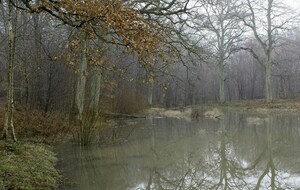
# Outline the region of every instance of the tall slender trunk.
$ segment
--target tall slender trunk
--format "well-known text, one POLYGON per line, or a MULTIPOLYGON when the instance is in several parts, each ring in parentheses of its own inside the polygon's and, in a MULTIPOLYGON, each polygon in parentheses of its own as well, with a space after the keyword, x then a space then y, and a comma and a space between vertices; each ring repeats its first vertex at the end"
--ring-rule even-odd
POLYGON ((221 104, 224 104, 226 100, 225 97, 225 73, 223 63, 220 63, 219 66, 219 100, 221 104))
MULTIPOLYGON (((32 97, 34 102, 30 102, 33 103, 38 103, 39 108, 42 109, 43 109, 44 103, 43 92, 44 94, 43 87, 43 80, 40 80, 43 78, 42 67, 42 48, 41 44, 42 40, 42 36, 40 22, 40 15, 36 13, 34 13, 32 18, 33 22, 33 29, 34 39, 35 51, 34 55, 35 67, 35 73, 34 90, 33 97, 32 97)), ((38 0, 37 3, 39 2, 38 0)))
MULTIPOLYGON (((25 105, 25 109, 27 109, 28 101, 28 88, 29 84, 28 84, 27 65, 28 61, 27 48, 27 40, 24 36, 22 39, 22 47, 21 45, 22 51, 22 55, 23 63, 21 67, 22 78, 21 89, 21 101, 22 105, 25 105)), ((22 32, 23 34, 27 34, 28 30, 27 24, 28 20, 27 16, 25 13, 21 13, 22 15, 22 20, 21 22, 23 26, 22 28, 22 32)))
POLYGON ((147 92, 148 90, 147 94, 148 98, 147 96, 148 100, 148 104, 151 108, 153 104, 153 95, 154 81, 152 80, 150 81, 149 82, 148 87, 147 92))
MULTIPOLYGON (((67 103, 69 110, 69 119, 70 125, 74 126, 75 124, 74 122, 76 121, 75 116, 76 118, 75 98, 76 84, 76 73, 74 72, 71 73, 69 80, 69 88, 68 93, 69 91, 68 97, 69 101, 67 103)), ((68 52, 67 56, 69 60, 70 58, 71 60, 72 54, 71 46, 72 42, 73 41, 69 40, 68 45, 68 52)), ((72 36, 72 31, 70 26, 68 29, 68 30, 70 38, 71 40, 72 36)))
POLYGON ((269 103, 273 100, 272 91, 272 84, 271 73, 272 59, 273 45, 272 26, 272 16, 271 16, 273 4, 273 0, 268 0, 268 10, 267 14, 268 28, 268 48, 266 52, 266 58, 267 58, 265 67, 266 67, 265 77, 266 81, 266 92, 267 102, 269 103))
POLYGON ((256 76, 255 71, 253 71, 254 73, 253 77, 251 79, 251 99, 254 99, 255 86, 256 76))
POLYGON ((271 61, 268 60, 268 61, 265 68, 265 79, 266 95, 267 101, 268 103, 272 102, 273 98, 272 93, 272 86, 271 71, 271 61))
POLYGON ((53 66, 51 62, 49 62, 48 65, 48 73, 49 71, 48 78, 48 83, 46 95, 46 96, 44 111, 45 116, 48 112, 50 108, 52 96, 52 88, 53 72, 53 66))
POLYGON ((14 64, 15 44, 15 32, 13 29, 13 11, 13 7, 9 0, 7 0, 9 12, 8 18, 9 38, 9 51, 8 62, 7 89, 7 107, 5 115, 4 135, 3 136, 4 139, 9 139, 11 135, 12 140, 16 142, 17 140, 14 128, 13 119, 13 105, 14 101, 13 96, 13 70, 14 64))

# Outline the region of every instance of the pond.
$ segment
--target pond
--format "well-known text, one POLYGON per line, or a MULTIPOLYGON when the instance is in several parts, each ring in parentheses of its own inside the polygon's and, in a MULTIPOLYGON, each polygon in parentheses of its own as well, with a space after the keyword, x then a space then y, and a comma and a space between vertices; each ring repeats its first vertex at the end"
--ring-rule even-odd
POLYGON ((61 189, 96 190, 141 190, 180 189, 184 190, 195 189, 252 189, 300 189, 300 118, 296 116, 288 116, 272 115, 266 116, 237 113, 227 113, 222 120, 202 119, 195 121, 189 121, 171 118, 157 118, 119 121, 119 127, 112 132, 112 138, 117 139, 113 145, 100 146, 96 145, 86 148, 82 148, 67 142, 57 150, 62 162, 60 166, 64 175, 75 184, 61 189), (122 139, 122 143, 118 143, 118 139, 122 139))

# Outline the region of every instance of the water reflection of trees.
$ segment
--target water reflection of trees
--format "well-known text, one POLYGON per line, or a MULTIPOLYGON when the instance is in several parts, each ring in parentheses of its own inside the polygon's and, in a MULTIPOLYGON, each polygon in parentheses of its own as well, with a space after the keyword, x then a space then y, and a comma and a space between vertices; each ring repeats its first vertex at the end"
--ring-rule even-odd
POLYGON ((211 137, 215 142, 210 141, 205 150, 198 154, 194 152, 190 154, 186 154, 184 160, 174 163, 171 167, 162 169, 152 168, 149 180, 145 189, 149 190, 154 189, 222 189, 226 190, 237 189, 291 189, 300 188, 299 184, 291 184, 285 181, 287 177, 294 174, 299 177, 295 171, 295 164, 299 166, 299 151, 296 147, 300 140, 296 140, 299 135, 299 130, 294 123, 290 123, 292 119, 270 117, 264 120, 263 124, 256 126, 250 126, 246 124, 243 117, 237 119, 236 117, 220 121, 220 128, 216 135, 211 137), (241 141, 246 141, 252 138, 251 143, 244 143, 241 141), (247 149, 252 149, 247 154, 247 149), (243 136, 237 139, 237 135, 243 136), (297 150, 297 156, 294 155, 297 150), (239 154, 242 152, 246 154, 239 154))
POLYGON ((235 189, 244 189, 247 184, 242 177, 244 172, 245 172, 238 160, 234 155, 232 147, 228 142, 228 137, 226 133, 226 124, 221 120, 219 130, 217 133, 220 140, 213 142, 207 146, 208 148, 199 152, 194 151, 188 154, 186 154, 181 162, 173 164, 171 168, 161 170, 153 169, 151 172, 149 180, 147 184, 146 190, 155 189, 195 189, 222 189, 226 190, 235 189))
MULTIPOLYGON (((285 175, 289 176, 295 173, 295 166, 299 165, 300 161, 296 158, 299 156, 299 150, 297 151, 297 148, 299 141, 295 144, 295 137, 299 139, 298 126, 291 123, 294 120, 290 118, 286 118, 269 116, 264 125, 265 129, 265 138, 258 138, 257 141, 263 141, 264 148, 260 151, 259 155, 255 161, 250 167, 246 168, 246 170, 249 170, 249 174, 253 176, 257 176, 257 181, 255 185, 251 189, 259 190, 260 189, 295 189, 300 187, 299 183, 290 184, 285 182, 286 178, 285 175), (295 157, 294 153, 296 151, 298 152, 297 156, 295 157)), ((296 175, 297 175, 299 179, 299 170, 296 175)))
POLYGON ((214 151, 216 152, 211 155, 214 157, 210 163, 207 163, 212 166, 210 167, 215 169, 215 171, 211 170, 209 175, 211 175, 213 179, 214 177, 219 180, 217 181, 212 180, 208 182, 210 184, 208 188, 209 189, 225 189, 223 190, 232 189, 243 189, 248 184, 242 179, 243 173, 242 167, 238 160, 235 156, 235 153, 233 149, 231 144, 228 143, 228 136, 226 129, 226 125, 224 120, 220 120, 220 143, 219 148, 214 151))
MULTIPOLYGON (((139 128, 133 131, 128 142, 124 144, 119 144, 100 149, 96 147, 84 150, 78 150, 76 158, 72 163, 68 163, 69 167, 82 189, 112 189, 163 190, 168 189, 181 190, 209 190, 220 189, 224 190, 271 189, 298 189, 300 185, 287 182, 287 177, 293 177, 299 181, 300 175, 300 151, 299 147, 300 141, 300 131, 298 118, 280 117, 273 117, 269 119, 265 119, 258 125, 246 124, 246 115, 232 114, 220 121, 202 120, 197 123, 188 123, 178 120, 154 120, 149 127, 139 128)), ((70 155, 75 153, 65 153, 70 155)))

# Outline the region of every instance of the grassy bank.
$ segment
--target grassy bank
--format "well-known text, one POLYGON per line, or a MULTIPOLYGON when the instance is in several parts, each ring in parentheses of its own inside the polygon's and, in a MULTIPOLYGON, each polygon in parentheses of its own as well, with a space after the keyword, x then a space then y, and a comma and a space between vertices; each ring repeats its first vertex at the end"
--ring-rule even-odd
MULTIPOLYGON (((63 180, 63 183, 56 167, 57 159, 56 155, 53 151, 53 146, 56 146, 67 140, 71 140, 72 136, 76 138, 76 133, 78 129, 73 126, 69 126, 69 120, 67 115, 63 113, 55 112, 47 115, 38 110, 25 110, 20 108, 15 110, 14 111, 14 124, 16 133, 19 140, 17 143, 0 141, 0 190, 17 189, 57 189, 58 186, 68 181, 63 180)), ((91 130, 95 131, 101 131, 116 124, 109 119, 103 118, 99 122, 96 127, 91 130)), ((4 109, 0 109, 0 125, 4 123, 4 109)), ((0 138, 3 133, 3 127, 0 127, 0 138)))
MULTIPOLYGON (((63 114, 56 113, 49 115, 44 115, 43 113, 36 110, 28 111, 22 110, 14 111, 14 124, 19 141, 17 143, 0 141, 0 190, 13 189, 23 189, 27 190, 36 189, 57 189, 61 178, 58 171, 55 167, 57 160, 56 155, 52 150, 51 146, 67 139, 70 133, 68 128, 66 116, 65 118, 63 114)), ((0 109, 0 123, 4 124, 4 113, 3 109, 0 109)), ((0 135, 3 134, 2 127, 0 129, 0 135)))
POLYGON ((43 144, 35 144, 26 142, 22 142, 12 143, 0 141, 0 189, 22 189, 26 190, 37 189, 54 189, 58 188, 60 176, 58 172, 55 167, 57 160, 54 153, 50 149, 50 147, 48 147, 43 144))

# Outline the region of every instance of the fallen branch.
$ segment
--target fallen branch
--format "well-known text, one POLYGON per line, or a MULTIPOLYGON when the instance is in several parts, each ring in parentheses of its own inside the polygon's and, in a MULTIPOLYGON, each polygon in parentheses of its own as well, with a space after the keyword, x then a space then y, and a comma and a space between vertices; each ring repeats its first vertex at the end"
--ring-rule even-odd
POLYGON ((146 116, 144 115, 133 115, 129 114, 117 113, 106 112, 101 114, 105 117, 120 118, 146 118, 146 116))

